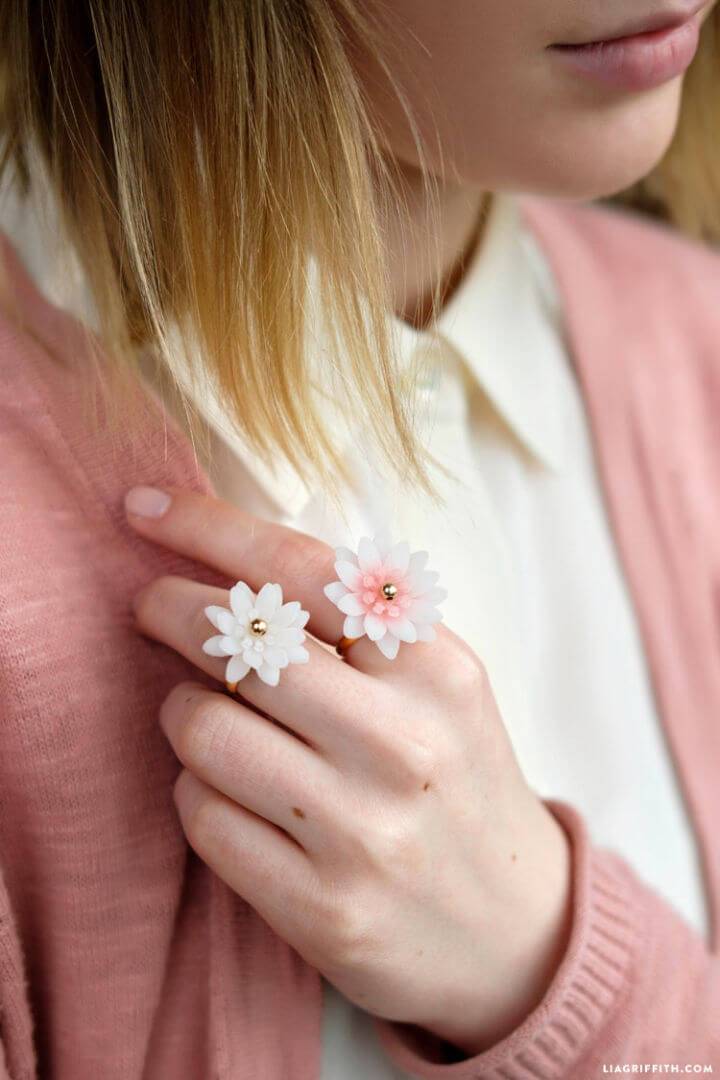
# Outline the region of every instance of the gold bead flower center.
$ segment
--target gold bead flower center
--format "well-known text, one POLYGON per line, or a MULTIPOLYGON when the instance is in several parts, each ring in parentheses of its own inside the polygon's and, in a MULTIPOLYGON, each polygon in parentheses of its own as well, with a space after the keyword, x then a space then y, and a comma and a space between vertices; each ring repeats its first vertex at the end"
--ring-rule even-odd
POLYGON ((267 624, 265 620, 261 618, 255 618, 250 623, 250 630, 253 635, 260 637, 266 633, 267 629, 267 624))
POLYGON ((398 590, 396 585, 392 583, 385 583, 382 587, 382 593, 384 597, 388 600, 393 600, 397 595, 398 590))

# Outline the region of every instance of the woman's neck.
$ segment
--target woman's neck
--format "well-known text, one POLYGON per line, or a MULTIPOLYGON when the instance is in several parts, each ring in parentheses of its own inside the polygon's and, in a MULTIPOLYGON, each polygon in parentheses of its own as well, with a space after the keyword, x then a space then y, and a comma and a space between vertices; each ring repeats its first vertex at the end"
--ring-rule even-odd
POLYGON ((427 195, 418 169, 399 165, 406 207, 401 212, 394 212, 383 221, 386 254, 389 264, 394 311, 397 316, 418 329, 425 328, 432 316, 432 292, 438 286, 443 307, 460 283, 469 260, 482 240, 492 195, 475 187, 445 186, 438 190, 437 220, 433 223, 429 219, 427 195))

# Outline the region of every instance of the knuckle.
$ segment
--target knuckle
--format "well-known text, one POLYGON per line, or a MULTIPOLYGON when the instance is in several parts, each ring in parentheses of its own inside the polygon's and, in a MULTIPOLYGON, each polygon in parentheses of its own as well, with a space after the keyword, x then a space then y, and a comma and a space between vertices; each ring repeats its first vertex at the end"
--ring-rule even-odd
POLYGON ((357 966, 370 951, 372 947, 373 936, 366 906, 354 895, 336 894, 331 901, 323 906, 321 929, 326 951, 334 963, 345 968, 357 966))
POLYGON ((226 754, 234 729, 234 723, 231 713, 226 704, 219 695, 214 695, 217 699, 201 696, 191 702, 185 722, 181 727, 177 737, 176 752, 183 763, 202 769, 216 762, 226 754))
POLYGON ((176 780, 173 795, 182 823, 183 830, 190 844, 199 852, 208 850, 212 838, 217 833, 217 819, 215 802, 207 791, 198 787, 199 782, 189 770, 183 769, 176 780))
POLYGON ((133 600, 133 608, 136 619, 141 626, 152 626, 157 612, 162 609, 163 599, 174 580, 171 575, 163 575, 146 584, 135 596, 133 600))
POLYGON ((442 748, 436 738, 433 742, 412 731, 396 738, 396 747, 395 762, 398 774, 398 778, 414 786, 437 772, 441 764, 443 755, 442 748))
POLYGON ((442 731, 436 730, 431 735, 423 732, 419 726, 405 727, 384 725, 373 730, 372 737, 366 740, 374 758, 381 763, 388 780, 402 791, 411 791, 442 771, 449 753, 442 731))
POLYGON ((484 699, 488 685, 487 672, 480 658, 470 648, 455 648, 444 669, 445 677, 444 685, 448 694, 455 704, 462 706, 478 706, 484 699))
POLYGON ((368 835, 367 846, 374 865, 384 867, 391 865, 395 867, 407 867, 413 865, 417 855, 417 845, 411 829, 405 821, 401 819, 394 818, 378 821, 368 835))
POLYGON ((183 828, 187 838, 194 850, 199 854, 205 854, 211 851, 217 836, 217 819, 216 808, 213 800, 206 797, 199 797, 184 816, 183 828))
POLYGON ((369 822, 366 814, 363 821, 355 823, 346 846, 355 852, 355 864, 361 875, 368 873, 371 878, 384 875, 389 869, 398 870, 417 868, 418 862, 422 855, 422 846, 414 832, 409 818, 401 813, 385 811, 381 814, 376 814, 369 822))

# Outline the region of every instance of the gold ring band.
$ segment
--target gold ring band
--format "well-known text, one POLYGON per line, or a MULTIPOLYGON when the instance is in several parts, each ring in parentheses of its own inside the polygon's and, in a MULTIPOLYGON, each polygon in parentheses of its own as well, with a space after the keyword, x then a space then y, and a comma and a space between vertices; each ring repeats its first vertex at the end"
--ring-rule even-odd
POLYGON ((342 636, 335 646, 335 650, 340 657, 345 657, 350 647, 361 638, 342 636))

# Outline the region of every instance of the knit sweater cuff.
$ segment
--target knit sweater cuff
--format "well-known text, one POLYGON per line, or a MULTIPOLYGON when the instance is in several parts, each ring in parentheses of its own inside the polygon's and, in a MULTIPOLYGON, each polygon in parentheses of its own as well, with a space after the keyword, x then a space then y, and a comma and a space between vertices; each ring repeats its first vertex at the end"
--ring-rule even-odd
POLYGON ((592 846, 582 816, 568 804, 554 799, 544 802, 568 833, 572 856, 572 923, 567 950, 545 995, 533 1012, 508 1036, 480 1054, 460 1060, 444 1041, 417 1026, 375 1019, 376 1031, 385 1051, 398 1068, 416 1077, 444 1080, 532 1080, 560 1080, 578 1075, 577 1067, 589 1050, 601 1046, 604 1028, 630 987, 635 957, 641 948, 642 920, 630 878, 621 859, 592 846))

